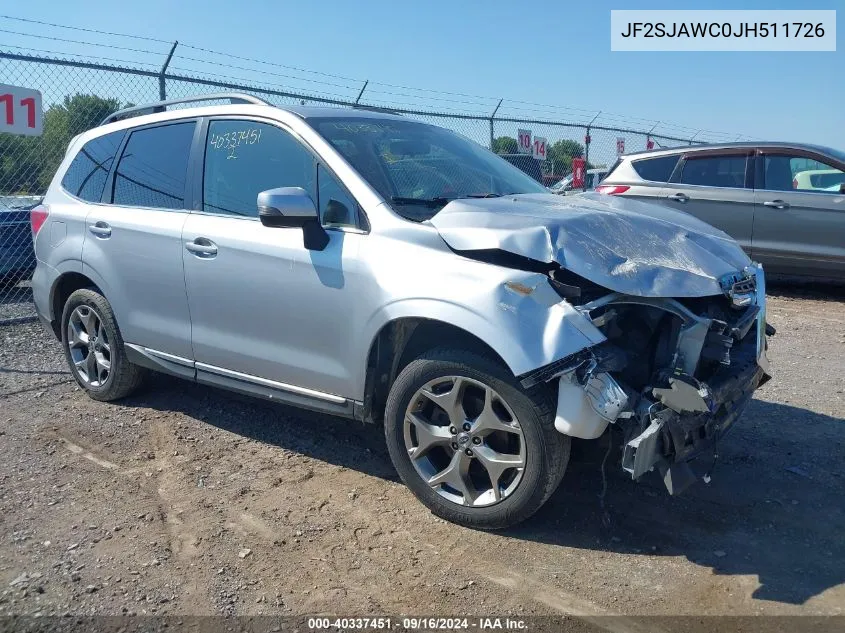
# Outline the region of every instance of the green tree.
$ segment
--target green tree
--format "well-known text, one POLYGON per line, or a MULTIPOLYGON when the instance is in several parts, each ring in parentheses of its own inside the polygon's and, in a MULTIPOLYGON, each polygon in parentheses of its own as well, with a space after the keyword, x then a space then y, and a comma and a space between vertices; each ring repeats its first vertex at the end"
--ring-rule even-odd
POLYGON ((73 137, 96 126, 108 115, 120 108, 120 102, 116 99, 109 99, 89 94, 66 95, 61 103, 51 105, 44 114, 43 133, 41 137, 26 137, 0 133, 0 194, 39 194, 45 191, 64 156, 69 143, 73 137))
POLYGON ((116 99, 103 98, 96 95, 78 93, 72 96, 65 96, 62 103, 52 105, 45 114, 43 136, 41 140, 43 153, 39 179, 39 184, 42 191, 46 189, 61 161, 70 142, 75 136, 96 126, 107 116, 120 108, 120 102, 116 99))
POLYGON ((570 139, 561 139, 552 144, 547 150, 547 160, 553 164, 555 174, 565 174, 571 172, 572 157, 583 157, 585 151, 583 145, 577 141, 570 139))
POLYGON ((494 139, 492 145, 492 152, 499 154, 513 154, 518 153, 518 143, 515 138, 507 136, 502 136, 494 139))
POLYGON ((3 133, 0 137, 0 194, 17 194, 40 193, 39 180, 41 172, 41 160, 43 155, 41 139, 34 137, 26 137, 3 133))

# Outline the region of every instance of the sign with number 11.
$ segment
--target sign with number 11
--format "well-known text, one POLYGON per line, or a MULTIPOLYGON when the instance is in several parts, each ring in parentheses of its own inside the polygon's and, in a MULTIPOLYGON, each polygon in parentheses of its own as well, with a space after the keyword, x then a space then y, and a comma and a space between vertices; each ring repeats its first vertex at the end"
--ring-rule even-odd
POLYGON ((42 134, 43 125, 42 102, 41 93, 36 90, 8 85, 0 84, 0 133, 4 132, 19 135, 38 136, 42 134))

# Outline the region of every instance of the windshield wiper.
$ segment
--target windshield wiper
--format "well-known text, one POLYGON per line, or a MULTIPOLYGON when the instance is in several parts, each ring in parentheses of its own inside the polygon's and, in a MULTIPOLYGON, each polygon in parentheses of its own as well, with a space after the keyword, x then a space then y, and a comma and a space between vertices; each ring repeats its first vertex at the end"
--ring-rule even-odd
POLYGON ((400 197, 392 197, 391 201, 397 204, 426 206, 431 207, 442 206, 452 201, 462 199, 478 199, 495 198, 512 195, 518 195, 515 193, 495 193, 489 192, 487 193, 477 193, 463 194, 447 197, 443 196, 428 199, 400 197))
POLYGON ((435 207, 444 205, 456 199, 455 197, 437 197, 429 199, 420 198, 398 197, 391 197, 391 201, 397 204, 410 205, 414 205, 430 207, 435 207))
POLYGON ((525 192, 508 192, 504 193, 482 193, 466 194, 459 197, 463 198, 494 198, 505 197, 515 195, 520 195, 525 192))

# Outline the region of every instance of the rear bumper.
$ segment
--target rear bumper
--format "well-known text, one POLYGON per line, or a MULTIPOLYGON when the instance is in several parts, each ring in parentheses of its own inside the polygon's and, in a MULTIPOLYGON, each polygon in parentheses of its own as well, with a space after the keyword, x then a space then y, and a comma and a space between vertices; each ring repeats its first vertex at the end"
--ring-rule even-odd
POLYGON ((43 262, 39 261, 33 273, 32 280, 32 291, 35 310, 40 322, 44 325, 45 329, 56 339, 57 335, 56 319, 60 319, 60 315, 53 315, 50 304, 51 300, 50 294, 53 281, 57 278, 58 272, 53 268, 43 262))

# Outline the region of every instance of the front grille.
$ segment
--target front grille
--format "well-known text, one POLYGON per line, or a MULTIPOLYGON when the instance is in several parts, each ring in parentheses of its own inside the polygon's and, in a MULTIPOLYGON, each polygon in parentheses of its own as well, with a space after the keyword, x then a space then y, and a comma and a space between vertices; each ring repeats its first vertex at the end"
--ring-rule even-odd
POLYGON ((748 294, 756 292, 756 279, 753 277, 749 277, 735 282, 731 287, 729 291, 729 296, 734 296, 740 294, 748 294))

